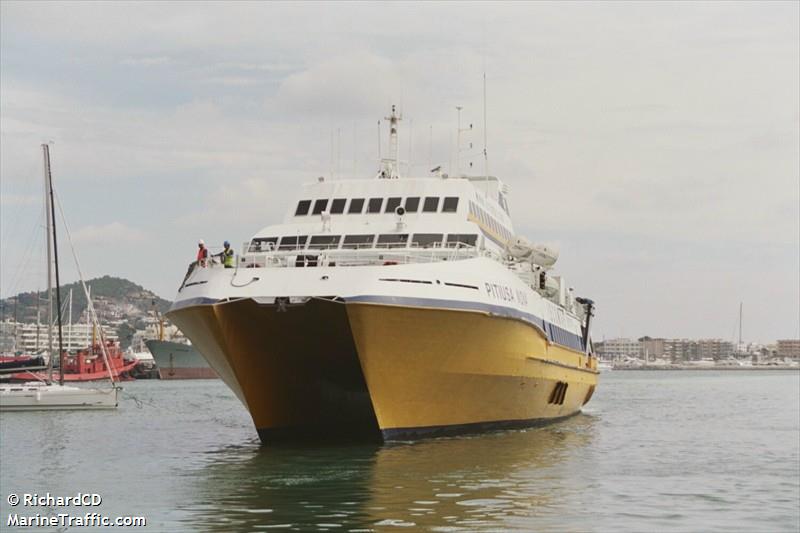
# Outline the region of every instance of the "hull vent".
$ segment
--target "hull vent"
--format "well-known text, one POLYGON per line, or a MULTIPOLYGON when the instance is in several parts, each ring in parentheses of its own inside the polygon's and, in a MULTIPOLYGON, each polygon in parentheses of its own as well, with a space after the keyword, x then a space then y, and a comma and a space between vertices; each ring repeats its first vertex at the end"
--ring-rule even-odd
POLYGON ((556 383, 554 388, 549 398, 548 403, 556 405, 563 405, 565 397, 568 387, 568 383, 560 381, 556 383))

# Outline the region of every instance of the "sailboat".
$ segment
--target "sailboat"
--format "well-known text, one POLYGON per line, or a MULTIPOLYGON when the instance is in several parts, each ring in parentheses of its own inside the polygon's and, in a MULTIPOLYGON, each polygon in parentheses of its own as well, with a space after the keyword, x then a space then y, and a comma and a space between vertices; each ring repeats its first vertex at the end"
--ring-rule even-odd
MULTIPOLYGON (((45 191, 45 207, 47 222, 47 276, 49 301, 48 358, 46 379, 20 384, 0 385, 0 411, 8 411, 112 409, 117 407, 119 390, 110 373, 111 388, 82 388, 64 385, 65 355, 63 348, 57 237, 55 222, 55 212, 49 152, 49 145, 43 144, 45 191), (58 382, 53 380, 54 367, 53 324, 53 274, 55 274, 55 286, 58 332, 58 352, 60 360, 58 382)), ((87 296, 88 310, 96 323, 96 315, 82 276, 80 276, 82 285, 87 296)), ((103 355, 107 363, 107 353, 103 348, 103 355)))

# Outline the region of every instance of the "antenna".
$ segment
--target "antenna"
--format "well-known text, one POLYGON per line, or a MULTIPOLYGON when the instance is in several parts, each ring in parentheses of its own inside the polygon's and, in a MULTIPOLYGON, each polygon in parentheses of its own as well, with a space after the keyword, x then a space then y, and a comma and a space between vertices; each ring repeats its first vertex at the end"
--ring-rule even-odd
MULTIPOLYGON (((412 174, 411 168, 412 166, 412 155, 413 123, 413 119, 409 119, 409 141, 408 155, 407 172, 410 177, 412 174)), ((398 164, 399 166, 399 161, 398 164)))
POLYGON ((457 112, 457 130, 456 153, 456 175, 460 175, 461 172, 460 167, 460 150, 461 128, 461 110, 464 108, 461 106, 456 106, 457 112))
POLYGON ((486 78, 486 74, 484 70, 483 77, 483 124, 484 144, 483 148, 484 162, 484 170, 487 192, 488 196, 488 184, 489 176, 488 163, 487 140, 488 135, 487 130, 487 119, 486 78))
MULTIPOLYGON (((380 170, 377 177, 382 178, 395 179, 400 177, 400 142, 398 130, 398 123, 402 118, 402 114, 398 114, 396 110, 396 106, 392 105, 391 110, 391 114, 385 118, 390 123, 389 148, 389 155, 385 158, 380 159, 380 170)), ((379 144, 380 142, 380 129, 379 131, 379 144)))
POLYGON ((429 127, 429 163, 428 167, 432 169, 432 155, 433 133, 433 127, 432 123, 429 127))
POLYGON ((380 125, 381 123, 379 119, 377 122, 377 146, 378 160, 380 166, 381 160, 381 130, 380 125))
POLYGON ((357 143, 356 124, 354 120, 353 125, 353 178, 356 178, 357 174, 357 143))
POLYGON ((337 128, 337 157, 336 172, 337 176, 341 176, 341 128, 337 128))

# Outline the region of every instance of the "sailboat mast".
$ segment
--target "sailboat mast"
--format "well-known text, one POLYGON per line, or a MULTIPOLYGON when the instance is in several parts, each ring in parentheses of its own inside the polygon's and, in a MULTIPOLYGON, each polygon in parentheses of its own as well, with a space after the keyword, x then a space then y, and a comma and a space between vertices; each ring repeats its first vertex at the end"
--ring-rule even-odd
MULTIPOLYGON (((49 203, 50 211, 49 215, 52 232, 52 250, 55 275, 55 285, 58 332, 59 376, 59 384, 63 386, 64 378, 64 362, 62 328, 62 314, 60 292, 60 285, 58 259, 57 236, 55 221, 54 200, 52 182, 52 177, 50 169, 49 150, 48 145, 44 144, 43 146, 45 154, 46 166, 46 178, 48 181, 49 203)), ((51 314, 52 312, 52 297, 51 299, 51 314)))
MULTIPOLYGON (((46 225, 47 253, 47 284, 48 306, 47 337, 48 335, 48 382, 52 382, 54 361, 52 328, 53 324, 52 285, 52 229, 53 225, 52 196, 50 174, 49 148, 47 144, 42 144, 44 165, 45 197, 46 225)), ((38 319, 37 321, 37 331, 38 329, 38 319)), ((37 332, 37 341, 38 339, 38 330, 37 332)))
POLYGON ((740 302, 739 323, 739 334, 737 350, 741 350, 742 342, 742 322, 743 306, 743 302, 740 302))

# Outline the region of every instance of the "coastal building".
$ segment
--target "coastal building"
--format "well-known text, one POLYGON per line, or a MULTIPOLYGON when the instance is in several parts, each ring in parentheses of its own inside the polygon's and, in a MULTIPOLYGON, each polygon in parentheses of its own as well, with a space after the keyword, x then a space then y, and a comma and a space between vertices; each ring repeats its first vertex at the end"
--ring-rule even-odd
POLYGON ((698 349, 698 354, 700 359, 712 359, 714 360, 731 357, 734 351, 734 346, 732 342, 719 339, 700 339, 697 341, 698 349))
POLYGON ((786 358, 800 360, 800 339, 782 339, 777 341, 777 356, 780 358, 786 358))
MULTIPOLYGON (((35 353, 47 349, 48 343, 48 332, 45 324, 27 323, 19 323, 11 321, 5 321, 0 328, 0 346, 4 352, 19 351, 29 353, 35 353)), ((93 336, 97 336, 91 325, 83 323, 62 325, 63 348, 69 352, 74 352, 79 349, 87 348, 91 344, 93 336)), ((117 341, 118 337, 113 329, 106 325, 102 325, 103 333, 107 340, 117 341)), ((57 342, 57 326, 53 327, 54 342, 57 342)))
POLYGON ((646 360, 651 360, 661 358, 665 355, 665 339, 661 338, 653 338, 646 336, 639 339, 639 357, 646 360))
POLYGON ((696 341, 684 338, 682 339, 674 338, 676 339, 664 339, 664 357, 674 362, 696 360, 700 358, 699 355, 698 345, 696 341))
POLYGON ((597 344, 598 353, 605 359, 618 360, 622 360, 626 358, 638 358, 640 351, 640 344, 638 340, 626 338, 617 338, 604 340, 597 344))

